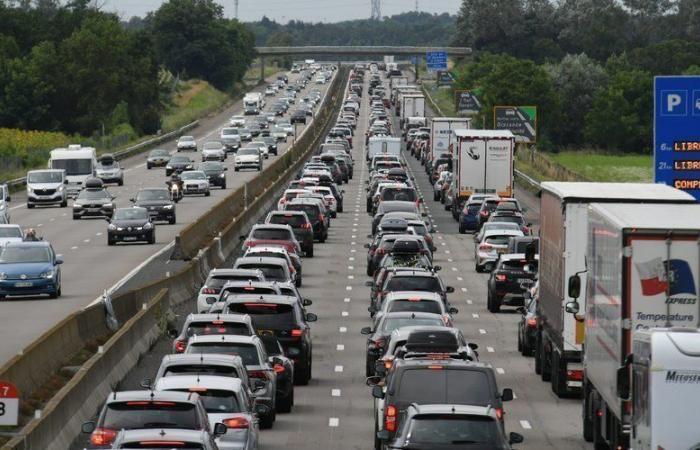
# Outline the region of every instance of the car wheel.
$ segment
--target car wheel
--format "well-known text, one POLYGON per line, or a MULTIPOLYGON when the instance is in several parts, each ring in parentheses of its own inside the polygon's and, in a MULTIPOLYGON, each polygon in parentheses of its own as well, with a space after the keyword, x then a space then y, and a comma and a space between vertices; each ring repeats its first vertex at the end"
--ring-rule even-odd
POLYGON ((302 280, 301 276, 298 276, 295 281, 295 286, 297 287, 301 287, 302 285, 302 280))
POLYGON ((310 258, 313 258, 314 256, 314 251, 313 246, 311 246, 305 251, 305 255, 310 258))
POLYGON ((539 353, 540 359, 540 365, 541 371, 540 375, 542 381, 547 382, 551 382, 551 363, 548 363, 547 358, 547 354, 544 347, 544 338, 540 342, 540 349, 539 353))
MULTIPOLYGON (((60 203, 60 207, 65 208, 63 207, 67 207, 68 203, 67 199, 65 200, 60 203)), ((34 205, 30 206, 30 207, 34 207, 32 206, 34 205)))
POLYGON ((176 223, 176 217, 174 214, 173 216, 169 218, 168 223, 172 225, 176 223))
POLYGON ((153 167, 151 165, 147 163, 147 170, 149 170, 153 167))
POLYGON ((490 304, 489 311, 493 313, 499 313, 500 311, 500 300, 497 295, 493 294, 494 295, 490 295, 490 304))
POLYGON ((234 171, 237 172, 239 171, 239 168, 234 168, 234 171))
POLYGON ((210 191, 208 190, 205 192, 205 196, 208 197, 211 195, 210 191))
POLYGON ((59 284, 58 289, 56 295, 57 293, 57 297, 61 297, 62 295, 62 289, 61 284, 59 284))
POLYGON ((478 263, 475 263, 475 270, 478 274, 479 273, 481 272, 481 268, 478 263))
POLYGON ((535 342, 534 355, 534 363, 535 367, 534 368, 535 372, 537 375, 541 375, 541 361, 539 351, 540 353, 540 345, 541 347, 540 338, 540 334, 537 334, 535 342))
POLYGON ((115 241, 108 237, 108 238, 107 242, 108 246, 112 246, 115 245, 115 241))
POLYGON ((78 220, 80 217, 77 215, 73 215, 73 220, 78 220))
POLYGON ((152 232, 149 238, 148 243, 151 244, 155 244, 156 240, 155 236, 155 232, 152 232))
POLYGON ((517 339, 517 349, 521 354, 522 356, 523 352, 523 346, 521 336, 521 332, 520 325, 518 326, 517 339))
POLYGON ((438 201, 440 198, 438 191, 434 191, 433 198, 434 201, 438 201))
POLYGON ((370 377, 375 375, 375 363, 369 356, 367 353, 366 358, 366 377, 370 377))
POLYGON ((311 362, 309 361, 306 367, 302 370, 298 371, 298 376, 295 375, 294 379, 294 383, 298 385, 308 385, 309 381, 311 377, 311 362))
POLYGON ((123 178, 119 180, 118 184, 119 186, 123 186, 124 185, 124 181, 123 178))
POLYGON ((271 429, 273 425, 274 421, 274 414, 275 413, 271 412, 270 413, 264 416, 260 417, 260 428, 263 429, 271 429))
POLYGON ((460 225, 459 228, 459 233, 461 234, 465 234, 466 232, 466 231, 463 226, 460 225))
MULTIPOLYGON (((28 203, 27 202, 27 207, 28 209, 32 209, 36 206, 35 205, 28 203)), ((62 206, 64 205, 62 204, 61 204, 62 206)))
POLYGON ((227 184, 225 183, 224 182, 221 186, 221 189, 224 190, 227 188, 227 184))
POLYGON ((54 299, 58 298, 58 293, 56 292, 52 292, 54 293, 50 293, 49 296, 50 299, 54 299))
POLYGON ((291 412, 293 404, 294 398, 294 388, 292 385, 291 391, 286 397, 286 398, 278 400, 276 404, 277 411, 281 413, 287 413, 291 412))

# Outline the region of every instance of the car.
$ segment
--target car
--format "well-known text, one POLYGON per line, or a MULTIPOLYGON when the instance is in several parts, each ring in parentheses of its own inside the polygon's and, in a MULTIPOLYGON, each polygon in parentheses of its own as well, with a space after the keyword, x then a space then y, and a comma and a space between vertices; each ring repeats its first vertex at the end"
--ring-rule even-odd
POLYGON ((269 147, 264 141, 256 139, 249 144, 248 143, 247 147, 251 148, 253 147, 258 148, 262 155, 264 159, 269 159, 269 147))
MULTIPOLYGON (((498 222, 486 222, 477 233, 474 234, 473 241, 476 243, 480 242, 483 238, 484 234, 489 231, 498 230, 520 230, 520 226, 516 223, 498 222)), ((503 253, 512 253, 508 250, 503 253)))
POLYGON ((525 254, 501 254, 497 260, 487 282, 487 307, 490 312, 495 313, 500 311, 501 306, 505 305, 514 306, 524 306, 524 294, 528 289, 534 285, 537 272, 537 261, 528 261, 525 254))
POLYGON ((246 141, 251 141, 253 136, 251 130, 244 126, 241 128, 239 128, 239 134, 241 137, 241 141, 248 142, 246 141))
MULTIPOLYGON (((42 170, 34 170, 27 172, 26 180, 27 190, 27 209, 33 208, 37 205, 58 205, 61 207, 66 207, 68 202, 68 196, 66 188, 67 181, 64 169, 46 169, 42 170)), ((4 207, 0 215, 6 216, 4 222, 9 223, 9 208, 3 200, 2 204, 4 207)), ((2 186, 4 197, 9 201, 6 186, 2 186)))
POLYGON ((198 394, 190 392, 171 392, 147 390, 112 392, 108 394, 105 402, 96 420, 83 423, 81 428, 83 433, 90 434, 87 449, 106 449, 111 448, 120 430, 140 430, 153 428, 147 424, 162 423, 164 417, 168 417, 168 425, 169 429, 194 430, 223 434, 225 427, 217 426, 213 431, 210 425, 205 408, 198 394))
MULTIPOLYGON (((466 448, 470 447, 494 450, 510 450, 512 444, 522 443, 524 439, 522 435, 512 432, 506 437, 503 428, 500 424, 497 410, 490 405, 484 406, 441 404, 412 404, 407 407, 405 414, 393 440, 386 446, 391 449, 405 449, 440 450, 448 448, 466 448), (460 443, 464 443, 467 447, 460 447, 460 443)), ((378 437, 384 440, 388 440, 389 432, 384 429, 378 437)))
POLYGON ((149 388, 161 378, 165 377, 192 374, 214 375, 237 378, 241 379, 244 385, 251 389, 250 382, 248 377, 247 370, 240 356, 235 355, 215 354, 190 354, 179 353, 164 355, 155 377, 153 380, 146 378, 141 383, 142 387, 148 386, 149 388))
POLYGON ((177 142, 176 147, 178 152, 183 151, 197 151, 197 145, 196 141, 193 136, 188 135, 184 135, 179 138, 177 142))
POLYGON ((517 325, 518 331, 518 341, 517 348, 523 356, 534 356, 535 352, 536 340, 539 324, 539 320, 537 300, 537 292, 538 288, 536 283, 530 291, 525 294, 525 306, 517 308, 521 315, 517 325))
POLYGON ((295 131, 294 127, 291 122, 287 119, 279 119, 276 124, 277 127, 281 128, 286 131, 288 137, 293 135, 295 131))
POLYGON ((277 90, 271 87, 267 87, 264 92, 265 96, 273 96, 276 94, 277 90))
POLYGON ((114 201, 116 197, 112 196, 103 186, 101 180, 93 178, 86 181, 86 188, 80 191, 73 203, 72 208, 72 217, 74 221, 85 217, 102 217, 111 218, 114 213, 115 205, 114 201))
POLYGON ((260 418, 261 428, 271 428, 276 418, 275 400, 276 396, 276 376, 272 365, 269 360, 262 342, 258 336, 222 335, 208 335, 206 336, 193 336, 188 342, 185 353, 192 354, 210 353, 215 354, 236 354, 241 357, 245 365, 252 384, 256 403, 260 409, 256 410, 260 418))
POLYGON ((197 392, 205 408, 211 429, 215 429, 217 424, 221 423, 226 426, 226 433, 220 435, 215 439, 219 450, 257 450, 259 435, 258 422, 255 417, 254 406, 254 399, 250 396, 248 387, 243 384, 242 380, 237 378, 200 374, 193 374, 160 378, 155 384, 154 391, 177 392, 197 392))
POLYGON ((310 221, 312 226, 313 234, 315 239, 322 243, 328 238, 328 221, 324 214, 324 209, 316 200, 309 198, 296 198, 287 202, 284 206, 284 211, 300 211, 305 213, 310 221))
POLYGON ((194 163, 188 156, 184 155, 173 155, 168 162, 166 166, 165 173, 166 176, 171 176, 174 172, 179 174, 184 172, 189 171, 194 169, 194 163))
POLYGON ((278 412, 285 413, 291 412, 294 404, 294 364, 290 358, 286 356, 283 347, 276 336, 269 334, 262 334, 260 337, 264 345, 268 356, 272 358, 273 368, 276 374, 277 378, 276 407, 278 412))
POLYGON ((296 286, 299 287, 302 285, 302 264, 300 256, 294 252, 288 252, 286 247, 282 245, 259 245, 254 247, 249 247, 245 252, 243 256, 246 257, 256 257, 254 256, 265 257, 280 258, 285 260, 293 274, 293 278, 296 286))
POLYGON ((180 332, 174 338, 172 347, 173 353, 178 354, 182 353, 186 350, 189 340, 194 336, 223 335, 237 335, 250 336, 256 334, 249 315, 237 314, 203 313, 190 314, 186 317, 180 332))
POLYGON ((484 270, 488 271, 492 270, 498 258, 498 255, 504 253, 507 249, 508 241, 510 237, 523 236, 522 230, 517 230, 495 229, 497 230, 486 231, 477 246, 475 244, 475 269, 478 273, 484 270))
POLYGON ((166 150, 162 149, 153 149, 148 153, 146 161, 146 168, 149 170, 154 167, 162 167, 166 166, 169 161, 171 157, 170 153, 166 150))
POLYGON ((258 171, 262 171, 263 165, 263 157, 259 148, 257 147, 245 147, 238 151, 235 157, 234 170, 239 171, 243 169, 248 169, 253 168, 258 171))
POLYGON ((228 168, 218 161, 207 161, 199 164, 198 169, 196 170, 203 172, 206 176, 210 186, 220 187, 222 189, 226 189, 227 187, 226 173, 228 168))
POLYGON ((114 183, 120 186, 124 186, 124 173, 119 163, 112 154, 104 154, 99 157, 95 171, 96 177, 102 180, 104 184, 110 183, 114 183))
POLYGON ((479 200, 470 200, 466 202, 460 212, 458 220, 458 230, 460 234, 464 234, 469 231, 472 232, 477 232, 479 228, 479 216, 483 199, 479 200))
MULTIPOLYGON (((381 284, 377 285, 379 292, 373 292, 371 306, 378 310, 384 299, 390 292, 405 291, 413 291, 430 292, 438 294, 447 308, 449 306, 447 296, 448 293, 453 293, 455 289, 451 286, 445 286, 439 275, 433 271, 424 269, 416 269, 395 267, 397 268, 389 268, 384 276, 383 280, 378 280, 381 284)), ((375 284, 371 287, 375 288, 375 284)))
POLYGON ((230 118, 229 123, 231 127, 244 127, 246 122, 246 118, 243 116, 239 115, 235 115, 230 118))
POLYGON ((279 126, 272 126, 270 129, 270 137, 274 139, 278 142, 286 142, 288 136, 287 131, 283 128, 279 126))
POLYGON ((210 307, 216 300, 222 289, 228 282, 239 281, 265 281, 265 274, 260 270, 254 269, 250 270, 246 269, 233 269, 217 268, 211 270, 199 291, 197 301, 197 312, 202 313, 208 311, 210 307), (216 299, 209 301, 212 296, 216 299))
POLYGON ((255 105, 245 105, 244 110, 244 115, 258 115, 260 111, 259 112, 259 108, 255 105))
POLYGON ((499 200, 498 198, 485 198, 483 201, 479 210, 478 216, 479 220, 476 231, 480 231, 481 227, 487 222, 491 214, 496 208, 498 204, 499 200))
POLYGON ((294 383, 301 385, 306 385, 312 377, 313 354, 312 349, 313 345, 309 323, 317 320, 317 315, 305 312, 303 304, 295 297, 285 296, 267 295, 263 296, 238 296, 228 299, 223 312, 237 314, 246 314, 250 316, 259 335, 269 335, 277 338, 284 349, 284 354, 294 362, 294 383))
POLYGON ((22 229, 19 225, 15 224, 0 224, 0 247, 12 242, 23 242, 25 237, 22 229))
POLYGON ((488 222, 505 222, 514 223, 518 225, 521 230, 525 235, 529 235, 531 231, 532 225, 531 223, 526 223, 524 218, 522 214, 518 212, 497 210, 490 215, 488 222))
POLYGON ((273 257, 238 257, 234 263, 233 269, 241 268, 246 269, 260 269, 265 274, 266 280, 284 282, 290 281, 295 283, 295 276, 285 259, 273 257))
POLYGON ((113 216, 109 222, 107 229, 107 243, 111 246, 119 242, 131 242, 144 241, 150 244, 154 244, 156 240, 155 233, 155 226, 151 220, 148 209, 141 207, 132 207, 130 208, 120 208, 116 209, 113 216))
POLYGON ((271 136, 266 136, 262 138, 262 142, 264 142, 267 146, 268 155, 269 154, 273 154, 278 157, 278 147, 277 140, 275 137, 271 136))
POLYGON ((130 199, 134 206, 147 209, 152 222, 159 221, 166 221, 171 225, 176 223, 176 208, 175 203, 171 200, 169 192, 167 188, 143 188, 138 191, 135 197, 130 199))
POLYGON ((284 247, 288 252, 297 254, 301 253, 301 247, 295 236, 291 226, 284 224, 254 224, 243 243, 243 247, 247 249, 258 246, 266 246, 275 245, 284 247))
POLYGON ((314 253, 314 244, 313 227, 305 212, 301 211, 273 211, 267 214, 265 221, 266 224, 281 224, 290 226, 305 256, 309 257, 313 257, 314 253))
POLYGON ((61 282, 61 266, 63 262, 62 255, 56 254, 50 243, 46 241, 36 242, 9 242, 0 248, 0 299, 10 296, 28 296, 47 295, 51 298, 58 298, 62 295, 61 282))
POLYGON ((222 142, 218 141, 208 141, 203 145, 202 150, 202 161, 224 161, 226 158, 226 149, 222 142))
POLYGON ((229 127, 221 128, 220 134, 220 138, 221 142, 224 146, 226 152, 235 152, 240 148, 241 144, 241 137, 240 132, 238 128, 229 127))
POLYGON ((292 125, 293 124, 299 123, 306 124, 307 118, 307 113, 305 110, 301 109, 296 109, 298 110, 293 111, 290 117, 290 121, 292 125))
POLYGON ((421 214, 420 209, 416 202, 406 201, 382 201, 377 207, 376 213, 374 215, 372 223, 372 235, 376 234, 378 226, 385 214, 392 212, 406 212, 416 214, 421 214))
POLYGON ((361 334, 368 336, 367 340, 366 361, 366 373, 368 377, 374 375, 376 361, 384 355, 388 339, 394 330, 406 326, 448 326, 448 324, 443 316, 439 314, 414 312, 394 312, 385 314, 378 318, 371 327, 365 327, 361 329, 361 334))
POLYGON ((191 171, 184 172, 180 175, 183 182, 183 195, 199 195, 201 194, 207 197, 211 195, 210 190, 210 184, 207 175, 202 170, 193 170, 191 171))
MULTIPOLYGON (((121 449, 130 449, 139 448, 143 449, 162 448, 169 447, 176 444, 178 448, 183 448, 203 450, 220 450, 223 448, 216 445, 213 435, 205 431, 199 431, 179 429, 165 428, 159 429, 150 428, 146 429, 123 430, 119 431, 114 441, 114 446, 108 448, 121 449)), ((228 433, 228 429, 224 424, 220 424, 219 431, 224 434, 228 433)))

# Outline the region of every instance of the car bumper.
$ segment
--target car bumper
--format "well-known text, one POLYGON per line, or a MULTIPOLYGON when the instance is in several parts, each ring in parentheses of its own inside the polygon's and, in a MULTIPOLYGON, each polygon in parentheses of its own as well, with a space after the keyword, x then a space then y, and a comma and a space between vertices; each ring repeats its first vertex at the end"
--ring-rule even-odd
POLYGON ((152 230, 140 230, 129 231, 125 230, 121 231, 117 230, 108 232, 108 240, 118 242, 129 242, 148 241, 151 237, 154 231, 152 230))
POLYGON ((486 264, 487 263, 492 263, 496 261, 498 257, 498 253, 492 253, 478 252, 477 255, 476 260, 477 264, 482 265, 486 264))
POLYGON ((20 280, 0 280, 0 295, 7 296, 7 295, 28 296, 44 294, 52 295, 57 293, 58 289, 58 281, 54 278, 49 279, 39 278, 30 278, 32 279, 20 280))
POLYGON ((179 151, 197 151, 197 149, 196 147, 188 146, 184 146, 182 147, 178 146, 177 149, 179 151))
POLYGON ((149 215, 152 220, 168 220, 175 216, 175 208, 165 209, 161 208, 147 207, 149 215))
POLYGON ((28 204, 56 204, 61 203, 65 200, 62 193, 56 193, 51 195, 43 195, 29 194, 27 200, 28 204))
POLYGON ((166 165, 167 165, 168 160, 149 160, 148 159, 147 164, 153 167, 162 167, 166 165))
POLYGON ((73 209, 73 215, 79 217, 112 217, 113 213, 113 208, 83 208, 81 209, 73 209))
POLYGON ((183 194, 186 195, 191 195, 204 194, 210 189, 206 186, 192 185, 185 185, 183 188, 183 194))
POLYGON ((123 175, 121 174, 117 174, 119 175, 98 175, 97 177, 105 183, 113 183, 118 182, 123 180, 123 175))
POLYGON ((240 430, 232 429, 228 429, 226 434, 220 437, 215 439, 217 445, 219 450, 254 450, 254 447, 249 446, 249 437, 250 431, 247 429, 240 430))

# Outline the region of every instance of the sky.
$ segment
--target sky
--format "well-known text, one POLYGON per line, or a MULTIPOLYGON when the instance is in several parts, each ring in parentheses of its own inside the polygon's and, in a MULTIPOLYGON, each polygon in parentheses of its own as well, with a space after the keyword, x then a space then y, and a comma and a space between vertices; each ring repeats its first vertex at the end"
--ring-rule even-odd
MULTIPOLYGON (((370 18, 371 9, 371 0, 239 0, 239 20, 246 22, 261 20, 263 15, 278 22, 285 23, 291 20, 302 20, 308 22, 336 22, 346 20, 370 18)), ((103 0, 103 10, 115 11, 125 19, 135 16, 144 16, 147 12, 157 9, 164 0, 103 0)), ((458 10, 462 0, 417 0, 419 11, 431 13, 441 13, 448 12, 454 15, 458 10)), ((414 10, 416 5, 416 0, 381 0, 381 16, 388 16, 414 10)), ((234 17, 234 0, 217 0, 220 4, 224 5, 226 17, 234 17)))

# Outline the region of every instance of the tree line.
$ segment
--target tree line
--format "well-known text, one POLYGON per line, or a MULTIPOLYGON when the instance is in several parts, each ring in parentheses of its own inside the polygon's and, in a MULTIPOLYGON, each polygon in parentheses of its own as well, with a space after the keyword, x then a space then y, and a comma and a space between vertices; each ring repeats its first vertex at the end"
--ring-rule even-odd
POLYGON ((139 27, 131 27, 121 22, 116 15, 104 12, 92 6, 90 0, 23 0, 19 2, 0 0, 0 127, 55 131, 90 136, 125 127, 137 134, 151 134, 160 129, 162 115, 169 99, 169 86, 164 82, 166 70, 183 78, 200 78, 225 91, 241 80, 254 55, 254 36, 245 26, 234 20, 224 19, 222 6, 211 0, 169 0, 147 16, 139 27))
POLYGON ((650 153, 652 136, 653 98, 652 88, 654 75, 700 74, 700 2, 692 0, 565 0, 555 3, 545 0, 463 0, 456 22, 453 45, 473 47, 476 55, 473 61, 459 65, 456 69, 455 89, 477 89, 482 97, 483 108, 482 119, 490 126, 493 105, 538 105, 540 148, 551 150, 573 147, 595 147, 613 152, 650 153))

